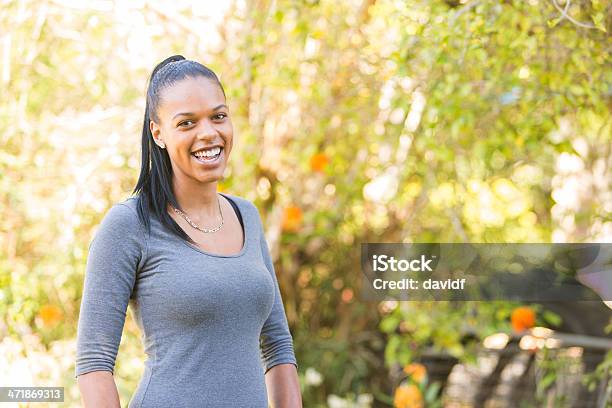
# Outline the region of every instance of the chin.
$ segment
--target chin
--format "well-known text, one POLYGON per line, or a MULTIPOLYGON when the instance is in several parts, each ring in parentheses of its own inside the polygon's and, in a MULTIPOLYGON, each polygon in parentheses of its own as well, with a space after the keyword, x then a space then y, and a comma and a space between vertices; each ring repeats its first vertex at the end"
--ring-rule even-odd
POLYGON ((218 175, 201 175, 194 177, 196 179, 201 182, 206 183, 212 183, 221 181, 225 178, 224 177, 222 173, 218 175))

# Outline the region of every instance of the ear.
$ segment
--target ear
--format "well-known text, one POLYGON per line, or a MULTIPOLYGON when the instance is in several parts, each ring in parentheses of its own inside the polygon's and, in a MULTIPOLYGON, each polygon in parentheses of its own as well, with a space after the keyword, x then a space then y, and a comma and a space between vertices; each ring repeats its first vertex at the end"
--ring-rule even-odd
POLYGON ((152 120, 151 119, 149 125, 151 133, 156 144, 161 147, 165 147, 165 143, 163 141, 160 136, 161 134, 161 127, 156 123, 152 120))

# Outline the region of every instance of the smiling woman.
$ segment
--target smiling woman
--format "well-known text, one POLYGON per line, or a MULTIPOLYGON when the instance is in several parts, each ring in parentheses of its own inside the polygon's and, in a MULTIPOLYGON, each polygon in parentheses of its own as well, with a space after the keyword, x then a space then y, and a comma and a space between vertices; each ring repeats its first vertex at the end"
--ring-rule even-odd
POLYGON ((222 177, 232 148, 233 138, 233 129, 228 107, 225 103, 225 95, 218 81, 202 76, 184 78, 163 91, 163 100, 150 124, 150 132, 157 145, 166 149, 170 158, 173 172, 186 176, 192 175, 194 179, 202 183, 210 182, 214 183, 222 177), (212 154, 218 150, 217 156, 212 154))
POLYGON ((295 355, 279 288, 258 210, 251 202, 238 196, 217 192, 217 182, 222 179, 233 146, 233 129, 223 88, 214 72, 197 62, 173 55, 154 68, 149 82, 142 138, 142 165, 134 196, 113 206, 105 216, 90 246, 79 319, 75 373, 85 407, 120 407, 113 373, 127 308, 131 306, 142 334, 147 359, 144 374, 129 404, 130 408, 239 406, 244 407, 302 407, 295 355))

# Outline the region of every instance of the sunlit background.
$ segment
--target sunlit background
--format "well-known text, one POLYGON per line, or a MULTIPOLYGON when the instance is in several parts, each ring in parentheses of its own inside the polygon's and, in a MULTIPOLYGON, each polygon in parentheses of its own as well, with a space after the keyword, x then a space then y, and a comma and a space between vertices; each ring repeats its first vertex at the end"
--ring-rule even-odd
MULTIPOLYGON (((138 175, 146 80, 156 63, 177 52, 215 70, 225 88, 237 138, 225 178, 218 188, 255 202, 262 215, 295 344, 305 407, 506 407, 522 399, 533 406, 591 406, 611 400, 610 310, 601 302, 551 305, 504 302, 367 302, 360 300, 360 242, 612 242, 611 136, 612 76, 610 52, 611 4, 603 0, 457 1, 381 0, 211 1, 0 0, 0 365, 0 386, 65 386, 65 406, 80 406, 74 372, 75 338, 88 245, 107 209, 130 195, 138 175)), ((127 405, 143 371, 145 357, 130 310, 114 372, 123 407, 127 405)))

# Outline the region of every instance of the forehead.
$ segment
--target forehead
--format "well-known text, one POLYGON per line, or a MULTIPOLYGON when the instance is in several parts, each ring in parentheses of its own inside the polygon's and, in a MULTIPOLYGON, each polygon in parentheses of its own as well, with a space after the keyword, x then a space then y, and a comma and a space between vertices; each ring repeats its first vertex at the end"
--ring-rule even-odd
POLYGON ((195 78, 189 77, 181 80, 165 88, 161 93, 160 103, 158 107, 158 112, 161 118, 170 118, 176 114, 182 112, 203 112, 211 110, 221 104, 227 103, 220 87, 214 80, 199 76, 195 78))

